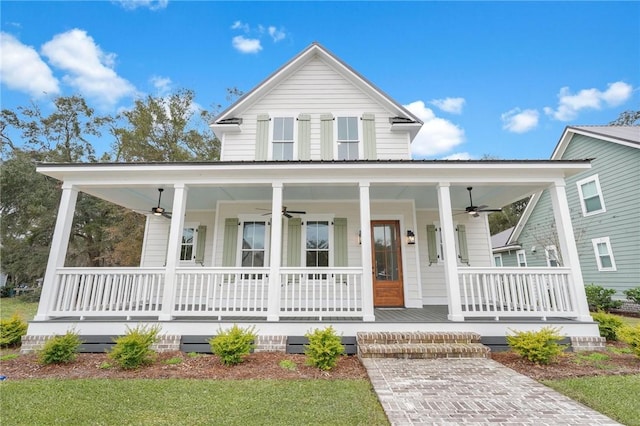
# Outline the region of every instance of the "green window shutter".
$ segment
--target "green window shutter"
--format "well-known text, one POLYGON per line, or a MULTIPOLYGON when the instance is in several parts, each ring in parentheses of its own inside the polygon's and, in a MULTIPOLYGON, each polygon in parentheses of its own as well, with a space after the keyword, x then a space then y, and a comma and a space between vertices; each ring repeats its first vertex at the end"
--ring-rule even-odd
POLYGON ((311 136, 310 115, 308 114, 299 114, 298 119, 298 158, 301 160, 310 160, 311 155, 310 152, 310 140, 311 136))
POLYGON ((223 267, 235 267, 236 265, 237 240, 239 223, 237 218, 227 218, 225 221, 223 250, 223 267))
POLYGON ((348 243, 347 220, 346 218, 334 218, 334 267, 348 267, 348 243))
POLYGON ((260 114, 257 116, 256 137, 255 159, 259 161, 268 159, 269 141, 269 123, 270 117, 266 114, 260 114))
POLYGON ((332 114, 322 114, 320 117, 321 123, 321 127, 320 131, 321 135, 321 160, 333 160, 333 146, 334 142, 333 133, 333 118, 332 114))
POLYGON ((205 241, 206 243, 206 232, 207 226, 198 226, 197 231, 197 243, 195 257, 195 262, 204 265, 205 241))
POLYGON ((465 225, 458 225, 457 229, 458 233, 458 238, 459 256, 458 256, 462 264, 463 263, 469 265, 469 260, 467 243, 466 230, 465 225))
POLYGON ((438 254, 436 236, 436 227, 433 225, 427 225, 427 238, 428 252, 429 266, 438 262, 438 254))
POLYGON ((370 113, 366 113, 362 115, 362 118, 364 158, 368 160, 376 160, 377 158, 376 140, 375 119, 375 114, 370 113))
POLYGON ((292 267, 296 267, 301 266, 301 241, 302 237, 301 232, 301 225, 302 223, 301 218, 291 218, 288 222, 287 256, 287 266, 292 267))

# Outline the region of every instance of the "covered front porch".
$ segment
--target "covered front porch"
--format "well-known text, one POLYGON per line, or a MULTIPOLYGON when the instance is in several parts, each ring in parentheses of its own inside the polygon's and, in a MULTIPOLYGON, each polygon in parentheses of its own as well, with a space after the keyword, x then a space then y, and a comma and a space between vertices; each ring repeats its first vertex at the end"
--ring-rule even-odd
POLYGON ((38 312, 28 331, 30 335, 66 321, 79 325, 102 324, 109 319, 121 326, 132 321, 154 321, 176 328, 190 324, 241 320, 265 324, 307 322, 366 325, 373 330, 388 311, 375 308, 391 305, 376 303, 376 281, 399 276, 399 307, 406 313, 428 312, 431 306, 446 306, 446 323, 471 323, 476 320, 505 324, 524 318, 543 322, 555 317, 590 322, 564 187, 564 177, 588 167, 588 162, 397 162, 318 163, 50 165, 40 166, 39 171, 63 181, 61 201, 38 312), (163 242, 144 241, 161 255, 152 267, 143 261, 139 267, 80 268, 64 266, 77 196, 79 190, 148 215, 147 230, 160 222, 168 234, 163 242), (499 207, 542 188, 549 188, 564 267, 536 268, 492 268, 486 214, 467 214, 469 181, 473 183, 479 201, 499 207), (306 217, 319 218, 331 228, 327 263, 322 266, 300 266, 308 253, 299 238, 300 221, 295 229, 282 219, 285 205, 305 206, 306 217), (183 262, 183 231, 190 216, 210 221, 200 261, 183 262), (241 223, 256 224, 256 217, 262 221, 265 239, 259 255, 261 266, 244 265, 245 244, 252 248, 238 228, 241 223), (373 223, 392 223, 392 247, 378 241, 373 223), (171 215, 155 219, 152 213, 160 185, 171 215), (391 252, 393 271, 381 270, 376 250, 381 246, 384 257, 391 252), (470 244, 462 238, 465 224, 470 244), (267 207, 268 220, 260 211, 267 207), (414 241, 404 241, 412 233, 414 241))

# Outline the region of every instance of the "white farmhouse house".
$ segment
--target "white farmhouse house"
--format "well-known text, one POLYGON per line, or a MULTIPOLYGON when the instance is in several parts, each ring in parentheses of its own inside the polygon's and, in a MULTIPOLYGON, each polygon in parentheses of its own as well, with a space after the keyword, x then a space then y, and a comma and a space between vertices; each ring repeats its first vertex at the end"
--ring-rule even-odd
POLYGON ((219 115, 210 126, 221 141, 221 161, 202 163, 158 163, 40 164, 37 171, 62 181, 62 196, 39 308, 25 339, 33 341, 74 328, 82 335, 119 335, 135 324, 160 324, 163 333, 178 340, 185 336, 208 335, 233 324, 255 325, 259 336, 302 336, 312 328, 331 326, 345 336, 374 331, 472 331, 484 336, 505 336, 509 329, 529 330, 557 324, 568 337, 587 338, 598 337, 598 328, 589 315, 565 191, 565 179, 590 168, 589 160, 515 160, 511 161, 411 160, 411 144, 423 122, 318 43, 313 43, 219 115), (140 267, 122 268, 65 268, 65 258, 76 199, 81 191, 136 211, 148 212, 140 267), (500 207, 543 189, 549 192, 564 262, 564 267, 494 268, 485 206, 500 207))

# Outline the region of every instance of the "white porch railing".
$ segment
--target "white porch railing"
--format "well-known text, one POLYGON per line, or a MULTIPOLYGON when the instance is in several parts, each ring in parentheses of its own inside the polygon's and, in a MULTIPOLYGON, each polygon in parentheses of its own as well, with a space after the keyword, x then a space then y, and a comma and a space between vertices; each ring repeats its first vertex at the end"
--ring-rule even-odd
POLYGON ((302 268, 281 268, 281 279, 280 316, 291 317, 322 316, 343 317, 362 317, 362 268, 302 268))
POLYGON ((161 309, 164 280, 164 268, 59 268, 56 274, 54 298, 49 314, 51 316, 79 316, 83 318, 87 316, 134 316, 157 315, 161 309))
POLYGON ((269 281, 268 268, 180 268, 176 271, 175 302, 173 313, 178 316, 182 315, 197 316, 265 316, 268 304, 268 287, 269 281))
POLYGON ((549 316, 562 317, 578 317, 575 293, 570 277, 570 268, 459 268, 459 275, 460 292, 462 312, 465 317, 494 317, 498 319, 502 317, 538 317, 544 319, 549 316))

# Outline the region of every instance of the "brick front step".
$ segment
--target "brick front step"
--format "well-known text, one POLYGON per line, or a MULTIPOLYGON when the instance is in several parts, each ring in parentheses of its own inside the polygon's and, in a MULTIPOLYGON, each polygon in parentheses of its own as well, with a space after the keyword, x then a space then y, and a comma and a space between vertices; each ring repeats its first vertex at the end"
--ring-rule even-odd
POLYGON ((360 358, 404 358, 413 359, 458 358, 490 358, 490 349, 479 343, 399 343, 397 344, 370 344, 358 345, 358 354, 360 358))
POLYGON ((370 344, 400 344, 405 343, 409 344, 424 343, 429 343, 433 344, 440 343, 480 343, 481 336, 477 333, 469 332, 362 332, 357 334, 357 338, 358 346, 370 344))

